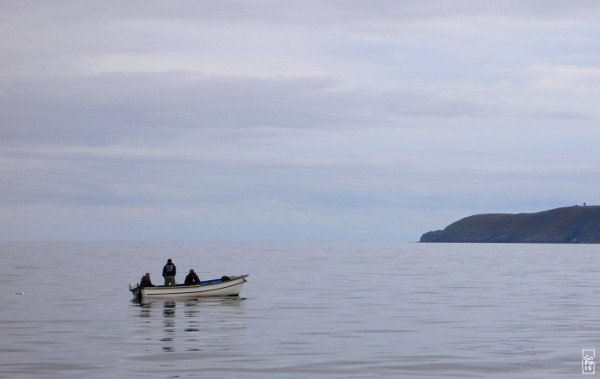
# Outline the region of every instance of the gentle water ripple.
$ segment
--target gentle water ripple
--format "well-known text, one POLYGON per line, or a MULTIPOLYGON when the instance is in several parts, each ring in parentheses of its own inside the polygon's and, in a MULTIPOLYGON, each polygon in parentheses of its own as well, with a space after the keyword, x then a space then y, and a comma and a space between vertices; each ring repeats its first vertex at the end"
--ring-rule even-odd
POLYGON ((581 348, 600 348, 599 304, 595 301, 600 246, 545 245, 335 244, 85 243, 0 243, 0 255, 7 274, 0 277, 0 378, 150 378, 396 378, 400 377, 463 378, 561 378, 581 375, 581 348), (203 277, 248 273, 250 277, 242 298, 183 301, 156 301, 142 305, 131 302, 127 285, 149 270, 156 281, 166 258, 173 258, 182 273, 193 267, 203 277))

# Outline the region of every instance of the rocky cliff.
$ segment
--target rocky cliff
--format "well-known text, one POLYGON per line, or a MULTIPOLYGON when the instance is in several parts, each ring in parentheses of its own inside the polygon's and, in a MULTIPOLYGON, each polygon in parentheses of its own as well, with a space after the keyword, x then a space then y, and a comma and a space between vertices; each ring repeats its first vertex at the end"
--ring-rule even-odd
POLYGON ((504 214, 484 214, 469 216, 453 223, 442 230, 428 232, 422 235, 420 242, 462 242, 485 243, 600 243, 600 206, 573 206, 544 211, 536 213, 504 214))

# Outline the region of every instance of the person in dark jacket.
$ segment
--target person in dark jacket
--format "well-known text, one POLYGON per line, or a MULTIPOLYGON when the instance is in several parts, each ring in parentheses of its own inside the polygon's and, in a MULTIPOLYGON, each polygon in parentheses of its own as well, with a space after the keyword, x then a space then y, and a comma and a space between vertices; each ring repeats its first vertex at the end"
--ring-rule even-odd
POLYGON ((190 269, 189 274, 186 276, 184 284, 187 285, 198 285, 200 284, 200 280, 196 273, 195 273, 193 269, 190 269))
POLYGON ((150 273, 147 273, 141 278, 140 282, 140 286, 141 288, 148 287, 152 287, 156 286, 152 284, 150 277, 150 273))
POLYGON ((171 259, 168 259, 167 263, 163 268, 163 273, 162 273, 164 280, 164 285, 167 286, 175 286, 176 284, 175 280, 176 270, 176 266, 173 264, 171 259))

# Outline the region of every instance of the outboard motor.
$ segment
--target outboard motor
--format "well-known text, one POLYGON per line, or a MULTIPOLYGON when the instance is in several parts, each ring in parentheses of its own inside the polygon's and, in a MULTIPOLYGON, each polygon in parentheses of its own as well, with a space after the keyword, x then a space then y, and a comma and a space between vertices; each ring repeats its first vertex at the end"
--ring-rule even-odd
POLYGON ((141 289, 138 283, 130 283, 129 285, 129 289, 132 293, 134 297, 134 299, 141 302, 142 298, 142 294, 141 289))

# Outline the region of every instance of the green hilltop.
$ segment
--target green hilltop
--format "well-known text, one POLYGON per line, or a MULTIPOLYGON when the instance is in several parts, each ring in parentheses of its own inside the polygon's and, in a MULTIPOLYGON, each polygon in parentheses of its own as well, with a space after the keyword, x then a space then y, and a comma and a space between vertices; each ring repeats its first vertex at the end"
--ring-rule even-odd
POLYGON ((482 214, 466 217, 449 225, 443 230, 431 231, 422 235, 420 242, 443 242, 502 243, 600 243, 600 206, 589 206, 585 205, 559 208, 535 213, 503 214, 482 214))

